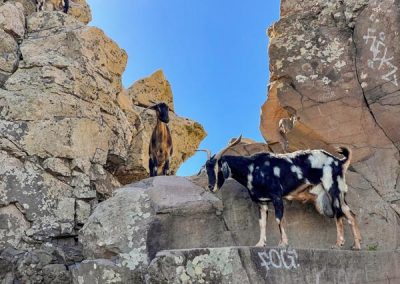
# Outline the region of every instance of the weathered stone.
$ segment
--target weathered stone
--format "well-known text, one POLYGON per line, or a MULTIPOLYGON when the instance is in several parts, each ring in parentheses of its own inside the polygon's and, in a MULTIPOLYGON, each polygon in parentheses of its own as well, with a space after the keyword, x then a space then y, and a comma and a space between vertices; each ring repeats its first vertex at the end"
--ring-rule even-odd
POLYGON ((78 225, 82 225, 85 224, 90 215, 91 211, 91 207, 90 204, 85 201, 81 200, 77 200, 76 203, 76 221, 78 225))
POLYGON ((118 266, 110 260, 102 259, 98 259, 94 260, 86 260, 79 264, 70 267, 72 274, 72 283, 76 284, 87 283, 103 283, 107 284, 112 283, 120 284, 131 283, 143 283, 144 279, 142 278, 140 274, 135 273, 126 268, 118 266))
POLYGON ((23 11, 23 6, 19 3, 14 3, 8 2, 0 6, 0 29, 2 29, 9 34, 16 38, 20 39, 24 37, 25 31, 25 17, 23 11))
POLYGON ((17 247, 19 245, 26 230, 30 229, 30 223, 26 219, 22 212, 13 204, 8 205, 8 206, 0 208, 0 247, 1 247, 7 244, 17 247))
POLYGON ((350 205, 356 204, 361 221, 361 230, 365 232, 371 244, 375 238, 379 245, 389 249, 397 248, 398 218, 390 202, 398 191, 396 186, 400 170, 399 139, 399 118, 397 73, 397 63, 400 57, 400 51, 397 44, 400 27, 398 1, 369 1, 359 0, 331 2, 327 1, 304 2, 285 0, 281 2, 281 19, 269 29, 270 43, 269 49, 271 74, 268 100, 263 106, 260 126, 262 133, 274 152, 281 152, 278 124, 280 119, 295 116, 299 117, 299 121, 287 135, 290 151, 311 148, 321 148, 335 154, 335 146, 346 145, 352 149, 353 155, 351 166, 353 173, 349 173, 351 185, 348 201, 350 205), (383 221, 385 229, 392 231, 386 234, 376 234, 383 221), (366 198, 368 205, 358 203, 366 198))
POLYGON ((11 74, 15 71, 18 66, 19 58, 19 48, 17 43, 14 38, 2 30, 0 28, 0 84, 1 87, 11 74))
POLYGON ((88 24, 92 19, 92 17, 90 7, 87 3, 86 0, 76 0, 74 1, 70 1, 70 8, 68 12, 68 14, 72 16, 85 24, 88 24))
POLYGON ((25 219, 31 222, 30 228, 25 231, 26 235, 39 240, 61 235, 61 224, 69 223, 73 228, 74 222, 74 209, 72 203, 67 202, 72 193, 72 189, 69 186, 55 178, 30 162, 22 162, 4 152, 0 152, 0 159, 1 163, 0 174, 2 181, 0 185, 0 204, 4 206, 11 203, 17 202, 25 209, 25 219))
MULTIPOLYGON (((35 1, 29 0, 2 0, 5 2, 10 2, 16 4, 14 3, 19 3, 21 4, 23 8, 23 12, 25 16, 27 16, 35 12, 36 12, 36 5, 35 1)), ((0 5, 1 3, 3 1, 0 1, 0 5)))
POLYGON ((287 249, 277 248, 243 248, 222 248, 208 249, 176 250, 160 252, 150 265, 148 279, 150 283, 278 283, 365 283, 369 282, 378 283, 387 283, 388 279, 398 279, 399 275, 400 256, 399 252, 383 252, 367 251, 361 252, 326 250, 287 249))
MULTIPOLYGON (((120 165, 116 170, 115 174, 121 183, 125 184, 148 177, 149 173, 148 164, 149 159, 148 148, 153 130, 156 124, 157 118, 155 112, 152 110, 143 111, 143 107, 135 107, 130 111, 126 111, 128 119, 134 126, 137 122, 136 133, 133 138, 129 149, 128 158, 126 165, 120 165), (142 117, 139 120, 138 116, 142 117)), ((181 164, 194 154, 198 146, 206 134, 202 126, 194 121, 176 116, 174 113, 170 113, 170 120, 169 127, 171 131, 174 151, 171 159, 170 168, 171 173, 175 173, 181 164)))
POLYGON ((65 176, 66 177, 71 176, 71 170, 67 162, 61 159, 57 158, 47 158, 43 163, 43 167, 47 170, 51 172, 52 174, 57 175, 65 176))
POLYGON ((127 96, 137 105, 147 107, 155 104, 156 103, 165 102, 168 106, 171 111, 174 111, 172 92, 171 87, 169 83, 166 79, 164 75, 162 70, 158 70, 150 76, 146 78, 140 80, 134 83, 127 91, 127 96))
POLYGON ((50 284, 56 283, 59 284, 68 284, 72 282, 71 275, 71 274, 67 269, 65 265, 61 264, 51 264, 44 267, 42 272, 43 274, 43 283, 50 284))
POLYGON ((80 241, 83 245, 85 256, 89 258, 114 258, 118 263, 131 269, 145 267, 158 250, 171 248, 185 248, 197 246, 207 246, 211 243, 222 246, 232 242, 229 232, 225 232, 225 227, 221 218, 215 213, 222 210, 222 205, 219 200, 199 187, 193 184, 184 178, 174 177, 157 177, 133 184, 116 191, 113 197, 99 204, 83 228, 80 232, 80 241), (120 234, 110 234, 110 230, 118 232, 120 234))

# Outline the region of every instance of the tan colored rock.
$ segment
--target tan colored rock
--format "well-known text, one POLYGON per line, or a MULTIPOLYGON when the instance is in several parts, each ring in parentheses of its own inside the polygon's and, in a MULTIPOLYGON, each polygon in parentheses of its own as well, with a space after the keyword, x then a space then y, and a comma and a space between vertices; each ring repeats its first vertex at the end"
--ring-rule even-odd
POLYGON ((77 0, 73 1, 70 1, 70 10, 69 8, 68 14, 79 20, 81 22, 85 24, 88 24, 92 19, 91 10, 86 0, 77 0))
POLYGON ((136 105, 147 107, 152 105, 156 103, 165 102, 169 106, 170 110, 174 111, 174 107, 173 103, 171 86, 165 77, 162 70, 158 70, 150 76, 146 78, 140 80, 136 82, 127 90, 127 94, 136 105))
MULTIPOLYGON (((127 54, 121 49, 99 29, 86 26, 74 17, 57 11, 27 13, 26 34, 18 39, 19 47, 12 31, 0 29, 0 144, 0 219, 6 223, 0 226, 0 244, 10 244, 22 248, 37 248, 41 246, 60 245, 65 252, 60 255, 68 263, 67 254, 72 254, 71 259, 81 260, 80 249, 74 238, 87 220, 93 207, 112 196, 115 189, 121 186, 121 182, 138 180, 148 175, 146 154, 155 117, 153 111, 147 110, 146 119, 140 119, 139 114, 144 108, 137 107, 127 91, 122 88, 121 77, 127 62, 127 54), (140 134, 147 133, 142 138, 140 134)), ((175 145, 176 155, 173 159, 172 169, 176 170, 180 164, 192 154, 205 134, 201 126, 196 123, 171 114, 176 141, 175 145), (183 136, 188 140, 178 141, 183 136)), ((20 9, 14 16, 14 22, 2 22, 4 27, 16 28, 22 9, 23 0, 15 0, 0 5, 0 11, 10 19, 9 9, 20 9)), ((89 21, 86 1, 74 1, 70 12, 85 22, 89 21)))
MULTIPOLYGON (((149 173, 148 165, 149 157, 148 151, 151 135, 156 124, 157 118, 154 110, 147 110, 143 112, 144 108, 135 106, 131 111, 126 112, 131 124, 135 126, 136 130, 132 139, 132 143, 130 148, 126 165, 122 165, 117 168, 115 174, 121 183, 125 184, 148 177, 149 173), (139 114, 141 118, 139 119, 139 114)), ((170 120, 169 127, 171 131, 174 151, 171 160, 170 169, 172 173, 175 173, 181 164, 194 154, 200 143, 206 134, 202 126, 196 122, 185 118, 178 117, 174 113, 170 113, 170 120)))
POLYGON ((25 31, 25 17, 23 11, 24 10, 22 4, 18 3, 13 3, 7 2, 0 6, 0 29, 2 29, 14 37, 20 39, 24 37, 25 31))
POLYGON ((0 218, 1 222, 0 229, 0 246, 11 245, 15 246, 15 247, 19 245, 24 235, 25 231, 30 228, 30 224, 25 218, 22 212, 18 209, 16 205, 12 204, 0 208, 0 218))
POLYGON ((15 71, 18 66, 19 60, 19 48, 17 43, 14 38, 2 30, 0 28, 0 88, 11 74, 15 71))
MULTIPOLYGON (((296 115, 301 119, 288 134, 289 147, 291 151, 310 148, 322 148, 334 153, 334 148, 340 145, 350 146, 353 151, 352 170, 364 180, 376 193, 369 202, 379 204, 386 215, 396 216, 390 205, 400 198, 396 185, 400 171, 399 138, 399 107, 397 79, 397 63, 400 57, 400 51, 397 44, 400 30, 399 11, 393 8, 393 1, 371 1, 357 0, 337 2, 327 1, 302 2, 289 0, 283 0, 281 6, 281 19, 269 29, 270 43, 269 51, 271 80, 268 99, 262 109, 260 128, 264 137, 276 153, 281 151, 279 144, 281 138, 278 128, 279 119, 296 115)), ((364 228, 369 234, 378 227, 381 221, 378 217, 371 217, 364 228)), ((395 217, 385 219, 388 224, 397 228, 398 224, 395 217)), ((358 178, 351 186, 355 188, 360 187, 358 178)), ((357 198, 349 199, 349 204, 357 203, 357 198)), ((394 241, 387 235, 392 245, 394 241)), ((369 205, 360 205, 362 209, 369 205)))

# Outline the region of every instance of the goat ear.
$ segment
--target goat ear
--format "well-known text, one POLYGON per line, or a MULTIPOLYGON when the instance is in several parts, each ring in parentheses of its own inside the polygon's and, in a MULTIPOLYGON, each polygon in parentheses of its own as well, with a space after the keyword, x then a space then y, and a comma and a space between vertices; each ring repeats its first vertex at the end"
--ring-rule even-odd
POLYGON ((229 177, 231 173, 229 166, 227 163, 228 162, 223 162, 222 165, 221 170, 224 177, 224 179, 230 178, 229 177))

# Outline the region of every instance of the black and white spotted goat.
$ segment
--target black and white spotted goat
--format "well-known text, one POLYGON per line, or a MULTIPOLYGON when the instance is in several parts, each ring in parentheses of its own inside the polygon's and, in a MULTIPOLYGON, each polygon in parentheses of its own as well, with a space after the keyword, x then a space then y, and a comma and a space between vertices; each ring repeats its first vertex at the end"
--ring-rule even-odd
POLYGON ((345 195, 348 189, 345 180, 345 174, 349 166, 351 158, 351 151, 344 147, 339 148, 339 153, 345 157, 340 159, 323 150, 312 150, 298 151, 288 154, 276 154, 264 152, 255 154, 248 157, 223 155, 227 150, 240 142, 241 136, 220 153, 211 157, 210 150, 201 150, 208 152, 208 159, 206 163, 206 171, 208 178, 208 189, 214 192, 220 189, 228 177, 233 178, 247 188, 252 200, 258 204, 260 209, 260 239, 256 246, 266 246, 266 222, 268 210, 267 203, 272 202, 281 236, 279 245, 288 246, 288 239, 282 223, 284 210, 283 199, 307 202, 313 202, 322 214, 336 218, 337 237, 336 246, 341 247, 344 243, 343 219, 346 218, 351 226, 354 239, 354 249, 360 249, 361 237, 355 216, 351 211, 345 200, 345 195), (314 187, 310 194, 309 187, 314 187))

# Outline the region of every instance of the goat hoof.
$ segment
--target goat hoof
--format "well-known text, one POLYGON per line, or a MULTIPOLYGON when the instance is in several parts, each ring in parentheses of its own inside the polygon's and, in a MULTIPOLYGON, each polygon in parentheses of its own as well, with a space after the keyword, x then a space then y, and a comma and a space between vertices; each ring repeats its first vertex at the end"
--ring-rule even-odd
POLYGON ((361 250, 361 246, 359 246, 353 245, 351 248, 351 250, 353 250, 357 251, 361 250))
POLYGON ((266 244, 263 242, 259 242, 254 246, 257 247, 266 247, 266 244))
POLYGON ((333 250, 338 250, 342 248, 342 245, 332 245, 331 248, 333 250))
POLYGON ((287 243, 279 243, 278 246, 280 248, 288 248, 289 246, 289 244, 287 243))

